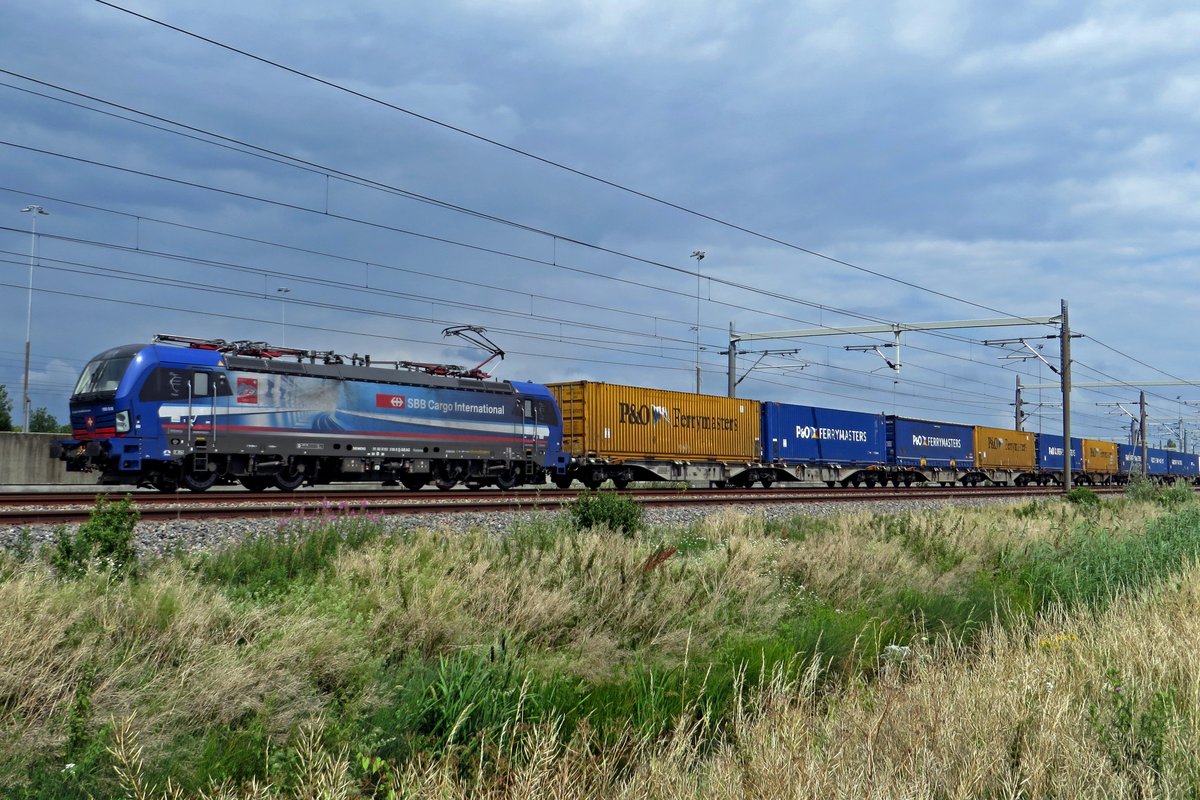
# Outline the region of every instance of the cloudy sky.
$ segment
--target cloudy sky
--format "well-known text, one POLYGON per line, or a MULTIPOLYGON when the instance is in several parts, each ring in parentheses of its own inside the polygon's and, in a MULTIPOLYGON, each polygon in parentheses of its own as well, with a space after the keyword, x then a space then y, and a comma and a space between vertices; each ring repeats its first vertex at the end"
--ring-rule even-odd
MULTIPOLYGON (((485 354, 440 335, 448 325, 480 324, 507 353, 497 377, 546 381, 584 378, 685 390, 694 387, 697 338, 705 392, 724 394, 729 325, 743 332, 1058 314, 1062 298, 1070 304, 1075 382, 1130 381, 1131 387, 1075 391, 1073 433, 1122 438, 1130 420, 1108 402, 1132 406, 1145 382, 1200 378, 1193 356, 1198 320, 1200 11, 1182 2, 956 2, 941 0, 755 2, 515 0, 408 2, 49 0, 0 7, 0 382, 20 398, 33 217, 19 209, 40 204, 31 332, 33 401, 62 419, 79 368, 99 350, 168 333, 471 365, 485 354)), ((1052 326, 904 334, 898 373, 867 347, 891 342, 890 334, 744 342, 741 396, 1011 427, 1014 384, 1054 383, 1054 371, 1037 361, 1015 361, 982 340, 1027 337, 1057 367, 1052 326)), ((1155 421, 1200 419, 1200 386, 1146 386, 1155 421)), ((1027 390, 1031 430, 1062 431, 1056 391, 1027 390)), ((1154 441, 1175 435, 1152 427, 1154 441)))

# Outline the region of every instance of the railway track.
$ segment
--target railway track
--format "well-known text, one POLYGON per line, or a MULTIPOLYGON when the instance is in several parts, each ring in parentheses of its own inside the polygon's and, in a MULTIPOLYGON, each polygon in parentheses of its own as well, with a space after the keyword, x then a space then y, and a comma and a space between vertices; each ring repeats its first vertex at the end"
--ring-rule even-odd
MULTIPOLYGON (((150 491, 86 491, 43 493, 0 493, 0 527, 78 523, 87 519, 97 498, 131 496, 143 520, 154 521, 243 518, 281 518, 347 513, 396 514, 556 510, 581 493, 573 490, 534 490, 465 492, 309 489, 286 494, 276 492, 250 493, 241 490, 217 491, 200 494, 166 494, 150 491)), ((630 489, 625 494, 648 506, 746 506, 755 505, 887 501, 902 499, 947 499, 1051 497, 1061 495, 1061 487, 947 487, 848 489, 819 488, 725 489, 630 489)), ((1099 494, 1122 493, 1122 487, 1094 487, 1099 494)))

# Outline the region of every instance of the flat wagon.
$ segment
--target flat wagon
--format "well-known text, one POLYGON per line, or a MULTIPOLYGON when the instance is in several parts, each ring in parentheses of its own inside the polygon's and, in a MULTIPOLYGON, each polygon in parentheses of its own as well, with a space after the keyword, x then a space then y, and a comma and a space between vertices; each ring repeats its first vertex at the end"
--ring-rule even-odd
POLYGON ((772 468, 774 477, 765 479, 768 484, 773 479, 859 486, 883 484, 888 478, 886 424, 884 415, 773 402, 762 403, 763 462, 772 468))
POLYGON ((562 450, 567 459, 551 478, 562 487, 577 479, 592 489, 610 479, 620 488, 635 480, 656 480, 744 484, 771 477, 761 466, 760 405, 759 401, 586 381, 547 384, 558 404, 563 426, 562 450))
POLYGON ((975 461, 974 470, 960 478, 964 485, 976 485, 986 480, 1001 484, 1011 483, 1021 485, 1036 481, 1037 452, 1034 433, 976 425, 975 430, 975 461))

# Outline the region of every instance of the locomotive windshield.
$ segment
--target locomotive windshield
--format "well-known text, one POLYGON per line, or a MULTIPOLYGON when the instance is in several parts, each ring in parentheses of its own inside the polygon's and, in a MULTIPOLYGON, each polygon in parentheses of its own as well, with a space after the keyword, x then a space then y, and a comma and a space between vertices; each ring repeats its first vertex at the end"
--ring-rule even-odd
POLYGON ((121 379, 132 360, 134 355, 111 356, 108 352, 92 360, 84 369, 76 385, 73 395, 77 396, 86 394, 113 393, 117 390, 121 379))

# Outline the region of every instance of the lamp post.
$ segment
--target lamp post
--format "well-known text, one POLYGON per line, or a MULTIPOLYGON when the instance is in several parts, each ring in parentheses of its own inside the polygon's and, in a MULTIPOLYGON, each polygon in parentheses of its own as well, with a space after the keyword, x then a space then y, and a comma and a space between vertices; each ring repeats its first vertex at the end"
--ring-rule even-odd
POLYGON ((38 216, 50 214, 41 205, 29 205, 21 209, 21 213, 31 213, 31 243, 28 288, 27 323, 24 359, 24 377, 22 402, 23 420, 23 429, 26 434, 30 431, 30 418, 31 402, 29 392, 29 380, 31 341, 32 300, 34 269, 37 250, 37 241, 36 224, 38 216))
POLYGON ((700 306, 701 282, 700 263, 705 257, 705 251, 695 250, 690 257, 695 258, 697 265, 696 321, 695 332, 695 370, 696 386, 695 390, 697 394, 701 394, 701 375, 699 334, 700 326, 700 306))
POLYGON ((287 287, 278 287, 276 290, 280 297, 281 305, 281 316, 282 338, 281 346, 286 347, 286 295, 292 291, 287 287))

